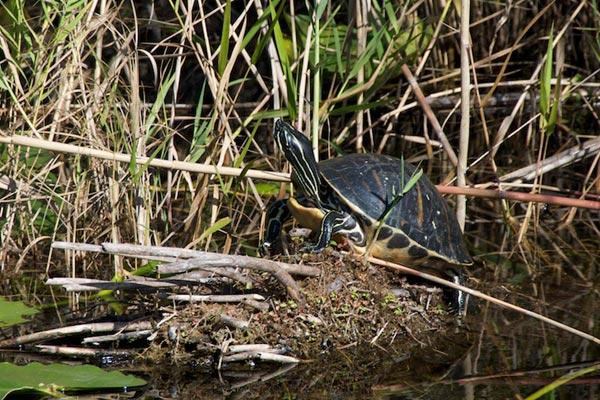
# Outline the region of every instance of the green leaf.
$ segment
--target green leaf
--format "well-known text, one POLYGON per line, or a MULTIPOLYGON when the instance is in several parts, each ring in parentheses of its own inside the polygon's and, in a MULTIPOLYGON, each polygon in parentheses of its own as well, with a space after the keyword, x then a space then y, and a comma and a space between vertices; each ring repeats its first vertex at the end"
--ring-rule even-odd
MULTIPOLYGON (((273 5, 269 4, 270 13, 274 16, 273 21, 273 35, 277 51, 280 61, 285 79, 288 94, 287 98, 288 102, 288 109, 291 119, 295 120, 297 115, 297 105, 295 101, 298 97, 297 94, 296 81, 292 72, 291 63, 288 57, 286 41, 282 32, 281 27, 278 21, 278 17, 282 11, 282 7, 276 12, 273 5)), ((284 1, 281 5, 285 5, 284 1)))
POLYGON ((230 217, 227 217, 220 219, 217 221, 210 227, 202 233, 200 237, 197 241, 200 242, 210 235, 225 227, 226 226, 231 223, 232 219, 230 217))
POLYGON ((254 184, 259 195, 264 196, 274 196, 278 194, 280 189, 281 185, 280 183, 272 182, 258 182, 254 184))
POLYGON ((354 79, 358 72, 362 67, 366 67, 365 76, 367 77, 371 76, 372 71, 374 70, 374 66, 372 64, 372 60, 377 58, 376 55, 376 47, 383 35, 384 31, 382 30, 375 33, 373 38, 368 42, 366 47, 364 51, 359 55, 358 59, 354 62, 350 71, 348 75, 347 79, 354 79))
POLYGON ((202 111, 204 103, 204 98, 206 90, 207 81, 204 81, 200 90, 200 94, 194 118, 194 127, 192 139, 190 143, 190 149, 187 161, 192 162, 197 162, 203 155, 209 143, 209 136, 210 132, 209 125, 209 120, 202 120, 202 111))
POLYGON ((144 276, 142 277, 155 276, 156 274, 156 266, 160 264, 160 262, 156 261, 150 261, 144 265, 132 271, 131 272, 132 275, 137 276, 144 276))
MULTIPOLYGON (((275 15, 270 14, 272 11, 277 8, 280 3, 278 0, 271 0, 269 6, 256 22, 248 31, 243 40, 242 45, 243 48, 248 48, 249 43, 253 40, 257 33, 261 32, 263 28, 263 23, 269 16, 274 20, 279 18, 279 14, 275 15)), ((268 29, 259 39, 255 45, 251 60, 252 60, 252 64, 256 64, 260 58, 267 44, 271 39, 274 27, 274 24, 268 23, 268 29)), ((284 8, 279 8, 280 13, 284 8)))
POLYGON ((0 364, 0 399, 4 399, 8 394, 29 393, 36 393, 40 395, 48 395, 56 397, 64 397, 64 392, 72 391, 118 389, 127 389, 146 385, 147 381, 134 377, 125 375, 117 371, 108 372, 91 365, 74 365, 54 364, 46 365, 35 362, 24 366, 19 366, 6 362, 0 364))
POLYGON ((541 398, 554 392, 562 386, 568 384, 571 380, 579 378, 585 375, 597 372, 600 368, 600 364, 596 364, 592 366, 568 373, 560 377, 551 383, 540 389, 534 393, 528 396, 525 400, 536 400, 541 398))
POLYGON ((171 89, 175 81, 176 74, 171 71, 169 71, 166 76, 166 77, 161 80, 158 92, 156 95, 156 98, 153 103, 145 123, 145 133, 146 137, 152 137, 154 133, 159 127, 154 125, 155 122, 158 118, 159 113, 165 106, 165 100, 170 93, 171 93, 171 89))
POLYGON ((402 188, 402 192, 401 195, 403 195, 410 191, 417 182, 421 177, 424 171, 420 168, 418 168, 410 178, 408 182, 406 184, 404 188, 402 188))
POLYGON ((553 25, 549 35, 546 56, 546 60, 540 79, 540 110, 543 118, 547 123, 547 118, 549 114, 550 109, 551 87, 552 71, 553 61, 553 25))
POLYGON ((329 3, 328 1, 324 0, 316 0, 316 5, 317 5, 315 17, 320 20, 324 13, 327 8, 327 6, 329 3))
POLYGON ((386 15, 393 30, 397 33, 400 31, 400 26, 398 21, 396 17, 395 11, 393 8, 393 4, 389 1, 384 1, 384 7, 386 11, 386 15))
POLYGON ((404 167, 404 160, 402 157, 401 162, 401 169, 399 173, 400 178, 403 185, 400 189, 400 193, 392 193, 392 200, 383 213, 380 217, 378 225, 376 230, 374 234, 374 238, 372 242, 373 244, 379 235, 381 229, 385 223, 391 212, 394 208, 401 200, 404 196, 404 195, 410 191, 421 177, 424 171, 421 168, 417 167, 405 185, 404 182, 404 178, 405 174, 404 167))
POLYGON ((332 116, 340 115, 344 115, 361 110, 367 110, 372 109, 376 107, 383 107, 388 105, 395 99, 383 99, 380 100, 358 104, 351 104, 344 106, 338 107, 330 112, 329 115, 332 116))
POLYGON ((28 321, 22 317, 24 316, 37 314, 38 310, 26 306, 23 302, 19 301, 12 302, 0 297, 0 327, 6 327, 18 324, 24 322, 28 321))

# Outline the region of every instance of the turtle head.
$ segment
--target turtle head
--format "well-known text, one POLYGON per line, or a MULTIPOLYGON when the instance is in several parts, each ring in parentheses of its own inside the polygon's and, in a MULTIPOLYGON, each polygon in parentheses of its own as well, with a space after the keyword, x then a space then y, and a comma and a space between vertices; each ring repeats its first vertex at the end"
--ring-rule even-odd
POLYGON ((319 188, 320 182, 319 169, 313 153, 311 143, 308 138, 288 124, 280 119, 275 122, 274 133, 274 138, 287 161, 291 163, 293 170, 292 178, 294 182, 308 199, 315 200, 319 200, 319 188))

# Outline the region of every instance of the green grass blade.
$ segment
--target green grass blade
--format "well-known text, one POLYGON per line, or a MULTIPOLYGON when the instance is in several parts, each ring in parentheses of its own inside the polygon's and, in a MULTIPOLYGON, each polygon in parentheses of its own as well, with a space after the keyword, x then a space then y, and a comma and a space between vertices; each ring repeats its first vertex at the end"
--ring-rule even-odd
POLYGON ((549 115, 551 99, 551 85, 553 61, 553 28, 552 26, 549 36, 545 64, 540 79, 540 109, 543 119, 547 122, 548 115, 549 115))
POLYGON ((231 223, 232 220, 231 217, 225 217, 218 220, 211 226, 203 232, 198 240, 198 242, 200 242, 216 232, 220 230, 231 223))
POLYGON ((218 71, 219 75, 222 75, 229 60, 229 39, 230 35, 231 13, 231 0, 227 0, 225 6, 223 18, 223 25, 221 35, 220 50, 218 60, 218 71))
MULTIPOLYGON (((279 57, 283 72, 285 77, 288 95, 288 109, 291 119, 295 120, 297 116, 297 103, 296 105, 297 94, 296 81, 292 72, 291 65, 287 52, 286 41, 282 32, 281 27, 277 19, 273 19, 273 35, 276 48, 279 57)), ((278 15, 282 11, 275 12, 274 6, 273 4, 269 4, 270 11, 272 15, 278 15)))
POLYGON ((540 389, 534 393, 528 396, 525 400, 535 400, 539 399, 548 394, 549 394, 564 385, 569 383, 572 380, 597 371, 600 369, 600 365, 597 364, 590 367, 578 370, 567 374, 559 378, 550 384, 540 389))

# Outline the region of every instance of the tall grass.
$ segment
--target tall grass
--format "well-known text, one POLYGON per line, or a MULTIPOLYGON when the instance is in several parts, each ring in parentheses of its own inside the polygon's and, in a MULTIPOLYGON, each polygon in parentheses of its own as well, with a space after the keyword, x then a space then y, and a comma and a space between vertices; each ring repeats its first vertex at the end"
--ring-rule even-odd
MULTIPOLYGON (((4 2, 0 11, 0 124, 4 138, 19 135, 132 155, 130 164, 88 156, 0 143, 2 186, 1 266, 19 266, 30 256, 47 256, 51 240, 128 242, 198 247, 223 252, 254 254, 264 218, 264 208, 280 190, 280 183, 219 174, 219 166, 276 171, 283 170, 269 133, 273 117, 295 120, 302 130, 313 136, 315 148, 322 158, 346 152, 377 151, 424 161, 425 170, 438 182, 453 180, 453 169, 415 102, 401 66, 407 65, 454 147, 458 145, 459 16, 450 1, 443 10, 436 1, 359 0, 351 10, 346 3, 318 1, 311 3, 277 0, 265 2, 125 2, 105 1, 4 2), (177 169, 160 169, 133 161, 140 157, 201 163, 214 167, 214 174, 199 174, 177 169)), ((487 187, 495 185, 506 174, 598 135, 599 10, 596 3, 554 2, 541 9, 526 0, 503 4, 472 0, 471 21, 473 104, 467 183, 487 187), (560 54, 560 74, 553 70, 560 54), (588 52, 572 43, 585 43, 588 52), (544 136, 551 125, 554 133, 544 136)), ((585 252, 597 251, 587 238, 596 228, 589 213, 555 209, 547 219, 539 208, 526 213, 519 204, 471 200, 467 206, 467 236, 476 252, 516 260, 511 265, 548 265, 561 258, 570 264, 579 255, 569 253, 560 244, 574 243, 585 252), (491 225, 500 227, 496 237, 487 234, 491 225)), ((596 172, 597 153, 555 172, 547 173, 534 182, 513 179, 502 187, 561 193, 591 193, 599 186, 596 172)), ((74 253, 62 261, 52 254, 47 265, 63 264, 73 274, 90 273, 111 260, 110 274, 123 272, 123 260, 85 259, 74 253)))

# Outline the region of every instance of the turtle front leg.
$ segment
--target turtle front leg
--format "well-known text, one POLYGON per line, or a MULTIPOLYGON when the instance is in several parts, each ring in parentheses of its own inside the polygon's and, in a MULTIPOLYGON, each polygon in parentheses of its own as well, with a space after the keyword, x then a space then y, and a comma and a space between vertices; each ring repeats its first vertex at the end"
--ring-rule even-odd
POLYGON ((307 244, 306 248, 312 252, 317 253, 323 251, 329 244, 333 236, 338 233, 345 236, 354 243, 359 243, 364 241, 364 234, 354 218, 349 213, 332 210, 326 213, 322 220, 318 238, 316 243, 313 245, 307 244))
POLYGON ((263 257, 268 253, 273 243, 278 240, 281 234, 283 224, 289 219, 291 215, 287 205, 289 199, 282 199, 273 203, 269 208, 267 214, 267 225, 264 240, 258 249, 260 255, 263 257))

